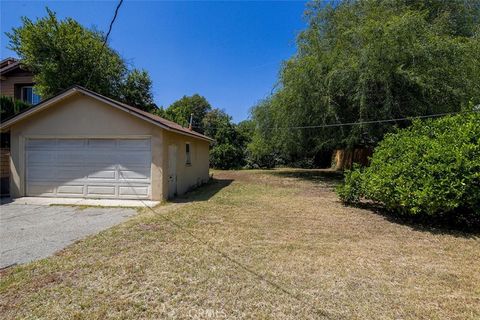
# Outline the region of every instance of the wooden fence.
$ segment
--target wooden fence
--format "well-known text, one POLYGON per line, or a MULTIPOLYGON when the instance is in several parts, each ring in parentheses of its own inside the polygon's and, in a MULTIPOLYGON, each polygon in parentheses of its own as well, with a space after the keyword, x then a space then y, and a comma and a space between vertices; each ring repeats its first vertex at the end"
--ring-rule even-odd
POLYGON ((351 169, 354 163, 358 163, 362 166, 369 166, 369 157, 371 157, 373 153, 373 148, 356 148, 354 149, 340 149, 334 150, 332 157, 332 168, 336 170, 340 170, 351 169))

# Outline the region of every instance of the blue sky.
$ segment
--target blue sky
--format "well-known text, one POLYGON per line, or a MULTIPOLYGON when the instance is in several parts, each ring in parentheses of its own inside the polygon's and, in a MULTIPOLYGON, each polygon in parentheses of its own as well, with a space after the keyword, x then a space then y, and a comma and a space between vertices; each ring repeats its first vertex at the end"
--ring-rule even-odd
MULTIPOLYGON (((110 46, 117 50, 131 66, 146 69, 151 75, 155 100, 158 105, 167 106, 182 96, 197 93, 205 96, 214 107, 225 109, 237 122, 248 118, 250 108, 260 100, 268 96, 275 84, 281 62, 295 54, 295 38, 305 27, 303 16, 306 1, 221 2, 133 1, 124 1, 109 39, 110 46)), ((87 27, 95 27, 106 32, 117 2, 105 1, 5 1, 1 0, 1 58, 16 55, 7 48, 8 40, 4 33, 21 24, 20 17, 25 16, 34 19, 45 15, 45 6, 55 11, 60 18, 72 17, 87 27)))

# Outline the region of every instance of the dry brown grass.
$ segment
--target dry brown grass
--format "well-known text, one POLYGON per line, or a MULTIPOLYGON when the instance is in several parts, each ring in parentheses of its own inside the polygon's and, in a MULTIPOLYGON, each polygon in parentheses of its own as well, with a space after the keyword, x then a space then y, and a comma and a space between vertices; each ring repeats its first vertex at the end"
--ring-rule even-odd
POLYGON ((398 319, 480 319, 480 240, 472 235, 442 233, 394 223, 371 211, 341 206, 331 188, 335 181, 335 174, 330 172, 282 169, 273 171, 214 172, 219 181, 174 204, 157 208, 154 212, 145 212, 125 223, 70 246, 56 256, 9 270, 0 278, 0 313, 6 318, 102 318, 143 319, 152 318, 237 319, 307 319, 311 318, 398 319))

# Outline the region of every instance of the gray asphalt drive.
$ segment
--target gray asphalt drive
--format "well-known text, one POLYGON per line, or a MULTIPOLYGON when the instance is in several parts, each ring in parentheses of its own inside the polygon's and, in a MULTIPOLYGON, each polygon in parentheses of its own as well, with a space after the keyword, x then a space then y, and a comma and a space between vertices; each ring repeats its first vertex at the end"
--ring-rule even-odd
POLYGON ((77 207, 59 206, 29 205, 9 203, 0 205, 0 268, 16 264, 24 263, 49 256, 77 240, 101 231, 119 223, 136 214, 136 209, 124 208, 92 208, 81 209, 77 207))

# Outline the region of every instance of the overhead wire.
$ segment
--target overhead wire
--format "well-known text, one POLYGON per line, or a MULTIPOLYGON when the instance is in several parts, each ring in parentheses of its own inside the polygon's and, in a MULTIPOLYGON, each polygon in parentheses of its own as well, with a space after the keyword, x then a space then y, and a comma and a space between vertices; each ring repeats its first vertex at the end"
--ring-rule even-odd
POLYGON ((120 0, 116 7, 113 18, 110 22, 109 27, 104 39, 99 55, 94 64, 94 66, 90 73, 85 85, 85 89, 86 87, 88 90, 88 85, 91 79, 93 72, 93 71, 97 66, 98 62, 99 62, 102 55, 112 29, 117 17, 120 8, 123 3, 123 0, 120 0))
MULTIPOLYGON (((276 129, 274 130, 283 129, 308 129, 323 128, 334 127, 347 126, 362 125, 380 123, 385 123, 405 121, 410 121, 418 119, 432 118, 446 116, 450 115, 465 114, 475 112, 480 112, 480 110, 474 110, 470 111, 465 111, 442 113, 426 115, 398 118, 388 119, 374 120, 354 122, 340 123, 323 124, 319 125, 295 126, 273 127, 266 128, 269 129, 276 129)), ((203 127, 197 126, 193 126, 193 128, 201 128, 203 127)))
POLYGON ((343 123, 338 123, 318 125, 304 126, 279 127, 271 127, 271 129, 299 129, 322 128, 346 126, 362 125, 380 123, 398 122, 403 121, 411 121, 417 119, 432 118, 445 116, 458 114, 463 113, 469 113, 467 112, 450 112, 446 113, 433 114, 420 116, 389 119, 376 120, 366 121, 353 122, 343 123))

